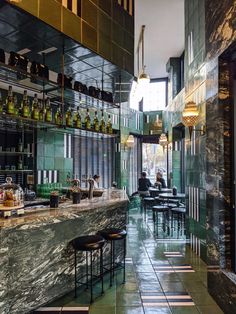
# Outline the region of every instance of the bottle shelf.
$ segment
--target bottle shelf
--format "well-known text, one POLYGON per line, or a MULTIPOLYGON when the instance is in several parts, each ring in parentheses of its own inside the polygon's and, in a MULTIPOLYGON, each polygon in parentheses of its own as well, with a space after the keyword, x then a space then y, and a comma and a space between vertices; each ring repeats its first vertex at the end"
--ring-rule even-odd
POLYGON ((32 156, 34 154, 30 152, 19 152, 5 151, 0 151, 0 156, 3 155, 17 156, 26 155, 32 156))
POLYGON ((18 67, 11 66, 0 62, 0 82, 6 83, 10 85, 19 87, 23 89, 29 90, 36 93, 43 93, 43 92, 47 93, 48 90, 56 89, 58 88, 58 84, 54 82, 45 79, 34 75, 19 69, 18 67))
POLYGON ((5 174, 10 173, 8 174, 13 173, 32 173, 33 171, 34 170, 26 169, 28 170, 22 169, 24 170, 0 170, 0 174, 5 174))
MULTIPOLYGON (((107 137, 105 138, 113 137, 117 137, 119 133, 119 131, 113 130, 115 132, 111 134, 106 133, 98 132, 92 129, 88 129, 72 127, 68 127, 64 125, 62 126, 58 126, 57 124, 46 122, 38 121, 33 119, 20 117, 18 116, 6 114, 0 114, 0 125, 7 127, 24 128, 22 127, 34 128, 44 130, 57 130, 57 132, 72 133, 74 133, 83 136, 94 136, 94 134, 100 135, 102 137, 107 137)), ((30 154, 28 153, 26 152, 26 154, 30 154)))
MULTIPOLYGON (((65 88, 63 92, 64 94, 64 99, 65 103, 67 103, 71 105, 71 107, 78 106, 82 108, 88 108, 107 109, 111 108, 109 109, 119 108, 119 105, 115 103, 105 101, 77 91, 72 89, 65 88)), ((57 101, 60 105, 61 103, 62 93, 61 88, 62 87, 58 87, 58 89, 53 89, 46 94, 55 101, 57 101)))
MULTIPOLYGON (((23 71, 17 67, 11 66, 0 62, 0 82, 27 90, 32 92, 41 94, 43 93, 59 103, 61 103, 62 95, 62 87, 56 82, 39 77, 28 72, 23 71)), ((64 88, 63 92, 64 98, 64 103, 69 103, 73 108, 73 104, 86 108, 88 107, 92 107, 100 109, 105 108, 119 108, 119 104, 114 103, 99 99, 75 90, 74 89, 64 88)))

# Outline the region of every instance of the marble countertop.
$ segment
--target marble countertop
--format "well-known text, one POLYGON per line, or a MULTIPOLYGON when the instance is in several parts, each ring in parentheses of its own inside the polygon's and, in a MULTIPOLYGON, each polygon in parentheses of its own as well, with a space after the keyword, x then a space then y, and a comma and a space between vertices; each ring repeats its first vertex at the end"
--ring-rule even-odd
POLYGON ((72 204, 72 201, 67 201, 64 203, 59 204, 59 208, 51 208, 47 206, 40 206, 36 208, 31 208, 29 207, 25 208, 25 213, 22 217, 14 216, 7 219, 5 218, 0 218, 0 229, 9 229, 13 228, 28 229, 33 228, 52 223, 58 223, 70 219, 75 219, 82 212, 93 210, 101 210, 105 207, 109 207, 113 208, 117 204, 128 202, 128 198, 124 190, 105 190, 102 197, 95 197, 91 200, 87 199, 82 200, 79 204, 72 204))

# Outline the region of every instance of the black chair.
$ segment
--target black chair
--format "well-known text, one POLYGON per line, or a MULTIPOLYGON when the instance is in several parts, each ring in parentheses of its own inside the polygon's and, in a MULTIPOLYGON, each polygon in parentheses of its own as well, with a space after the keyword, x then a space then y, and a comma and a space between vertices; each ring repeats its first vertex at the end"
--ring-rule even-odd
POLYGON ((79 237, 71 241, 71 243, 74 249, 74 258, 75 276, 74 280, 75 286, 75 298, 77 295, 77 284, 86 285, 87 289, 90 285, 90 293, 91 297, 90 301, 92 304, 93 300, 93 289, 94 281, 93 283, 94 278, 97 279, 99 278, 101 281, 101 293, 102 295, 104 291, 103 288, 103 247, 106 241, 105 240, 102 236, 98 235, 89 235, 85 236, 79 237), (82 277, 77 278, 77 251, 86 252, 86 272, 85 276, 80 276, 82 277), (99 275, 97 275, 93 274, 93 252, 99 250, 100 250, 100 271, 99 275), (89 268, 88 253, 90 253, 90 274, 89 272, 89 268), (85 283, 81 281, 84 277, 86 277, 86 281, 85 283), (90 277, 90 282, 89 279, 89 275, 90 277))
POLYGON ((125 283, 125 267, 126 247, 126 241, 127 231, 123 229, 111 228, 109 229, 105 229, 98 232, 99 236, 100 235, 109 242, 111 247, 110 254, 110 264, 108 269, 105 266, 104 269, 110 271, 110 286, 112 286, 115 272, 115 270, 119 269, 123 269, 123 283, 125 283), (122 266, 122 262, 118 263, 115 262, 115 242, 122 240, 123 240, 123 264, 122 266))

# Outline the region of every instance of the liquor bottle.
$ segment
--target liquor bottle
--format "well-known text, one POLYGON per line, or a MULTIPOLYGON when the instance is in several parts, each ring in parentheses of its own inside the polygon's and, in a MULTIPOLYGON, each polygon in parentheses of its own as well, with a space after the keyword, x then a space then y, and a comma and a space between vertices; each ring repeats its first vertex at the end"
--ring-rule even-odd
POLYGON ((23 168, 23 163, 21 157, 19 157, 18 164, 17 163, 17 168, 18 170, 22 170, 23 168))
POLYGON ((60 106, 59 105, 55 114, 55 122, 58 126, 62 126, 63 122, 63 117, 60 106))
POLYGON ((15 114, 17 116, 19 116, 19 110, 17 97, 15 94, 14 99, 15 114))
POLYGON ((101 112, 102 110, 102 113, 100 125, 100 130, 102 133, 106 133, 106 126, 104 116, 104 112, 102 108, 101 112))
POLYGON ((78 105, 77 110, 74 116, 74 126, 77 128, 82 128, 82 121, 80 113, 79 107, 78 105))
POLYGON ((45 119, 45 112, 43 104, 40 100, 38 103, 39 111, 39 121, 42 121, 42 123, 45 119))
POLYGON ((72 109, 69 107, 66 112, 66 126, 69 127, 73 127, 73 116, 72 109))
POLYGON ((107 129, 107 133, 110 134, 114 133, 113 132, 111 118, 109 114, 108 116, 107 129))
POLYGON ((14 114, 15 112, 14 104, 13 99, 12 86, 9 86, 8 95, 6 103, 6 113, 9 114, 14 114))
POLYGON ((99 122, 97 114, 97 111, 95 111, 94 120, 93 119, 94 130, 98 132, 99 132, 99 122))
POLYGON ((39 120, 39 106, 38 101, 37 94, 35 94, 34 97, 32 105, 32 119, 39 120))
POLYGON ((50 100, 48 97, 46 100, 46 106, 45 121, 48 122, 52 122, 52 110, 50 102, 50 100))
POLYGON ((24 95, 23 98, 19 105, 18 110, 18 115, 22 117, 23 117, 23 105, 24 95))
POLYGON ((4 112, 4 105, 3 104, 1 92, 0 93, 0 114, 3 114, 4 112))
POLYGON ((89 130, 90 128, 91 130, 91 120, 89 112, 89 110, 87 107, 87 111, 85 119, 85 128, 89 130))
POLYGON ((30 106, 27 95, 27 91, 25 89, 23 97, 23 109, 22 107, 23 112, 22 116, 25 118, 29 118, 30 116, 30 106))

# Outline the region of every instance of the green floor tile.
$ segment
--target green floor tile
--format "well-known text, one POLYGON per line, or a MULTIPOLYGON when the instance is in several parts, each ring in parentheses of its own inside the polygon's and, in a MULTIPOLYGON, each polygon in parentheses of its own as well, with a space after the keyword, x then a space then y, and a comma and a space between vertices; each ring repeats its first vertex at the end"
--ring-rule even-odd
POLYGON ((154 270, 152 266, 153 265, 135 265, 134 269, 136 273, 137 272, 152 273, 154 272, 154 270))
POLYGON ((177 273, 162 273, 156 272, 156 274, 160 282, 161 282, 165 281, 164 282, 168 281, 175 282, 179 282, 181 281, 177 273))
POLYGON ((140 294, 138 293, 117 293, 117 307, 122 306, 137 306, 137 305, 141 306, 141 301, 140 294))
POLYGON ((198 306, 199 313, 204 314, 223 314, 224 312, 217 306, 198 306))
POLYGON ((212 297, 208 294, 206 290, 205 291, 199 292, 193 292, 192 291, 191 296, 196 305, 201 306, 215 306, 216 304, 212 297))
POLYGON ((144 312, 143 307, 139 306, 141 307, 130 307, 126 306, 128 307, 117 307, 116 310, 116 314, 144 314, 144 312))
POLYGON ((110 306, 98 307, 95 302, 95 304, 91 306, 90 305, 89 314, 114 314, 118 313, 116 311, 116 307, 114 306, 110 306))
POLYGON ((161 286, 164 292, 186 292, 186 290, 184 286, 181 282, 162 281, 161 284, 161 286))
POLYGON ((183 283, 188 292, 201 292, 206 291, 204 292, 208 293, 206 288, 202 282, 200 281, 195 281, 191 280, 189 281, 184 281, 184 283, 183 283))
MULTIPOLYGON (((195 306, 188 306, 186 307, 171 307, 171 310, 172 314, 199 314, 198 308, 195 306)), ((210 314, 210 313, 211 312, 207 313, 210 314)), ((211 313, 214 314, 216 313, 211 313)))
POLYGON ((171 314, 171 309, 170 311, 169 307, 144 307, 144 310, 145 314, 171 314))
POLYGON ((138 292, 139 290, 138 284, 135 282, 126 282, 125 284, 121 285, 120 286, 116 288, 117 293, 134 292, 138 292))

